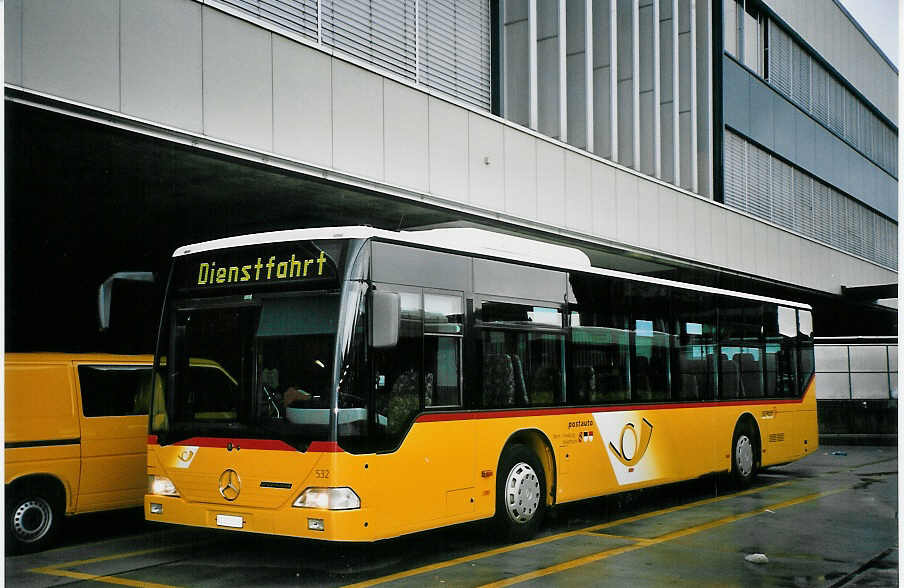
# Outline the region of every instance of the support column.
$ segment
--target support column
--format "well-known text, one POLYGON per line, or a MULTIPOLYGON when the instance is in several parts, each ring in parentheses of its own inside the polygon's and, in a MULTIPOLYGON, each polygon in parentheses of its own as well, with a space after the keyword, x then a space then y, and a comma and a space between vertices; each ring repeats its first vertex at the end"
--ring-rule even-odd
POLYGON ((632 144, 633 150, 632 152, 633 156, 632 160, 633 168, 637 170, 641 170, 640 159, 640 51, 639 28, 639 0, 632 0, 632 7, 632 116, 633 139, 632 144))
POLYGON ((679 77, 680 73, 679 44, 679 23, 678 0, 672 0, 672 30, 673 36, 672 41, 673 45, 672 58, 673 58, 672 77, 673 99, 672 104, 673 126, 673 150, 674 172, 674 185, 681 186, 680 113, 680 92, 679 77))
POLYGON ((594 152, 594 123, 593 100, 593 23, 592 0, 585 0, 585 37, 584 41, 585 59, 585 105, 586 139, 587 151, 594 152))
POLYGON ((662 175, 661 148, 662 141, 661 122, 661 107, 660 103, 661 99, 660 78, 661 73, 660 28, 660 19, 659 0, 653 0, 653 43, 654 47, 653 58, 653 89, 654 95, 653 99, 654 107, 653 134, 653 148, 654 174, 656 178, 661 179, 662 175))
POLYGON ((609 0, 610 4, 610 138, 611 142, 610 151, 610 157, 612 161, 619 162, 618 136, 618 58, 617 41, 618 37, 617 14, 617 0, 609 0))
POLYGON ((566 68, 567 64, 566 53, 566 0, 558 0, 558 50, 559 72, 558 83, 559 81, 559 139, 564 142, 568 141, 567 132, 567 72, 566 68))
POLYGON ((538 70, 537 47, 537 7, 536 0, 529 0, 528 7, 528 48, 529 90, 529 127, 534 130, 538 130, 538 70))
POLYGON ((690 100, 690 118, 691 150, 690 157, 691 191, 697 193, 699 189, 698 177, 697 134, 697 126, 698 122, 697 109, 697 53, 696 48, 697 44, 696 33, 696 0, 690 0, 690 81, 691 85, 690 100))

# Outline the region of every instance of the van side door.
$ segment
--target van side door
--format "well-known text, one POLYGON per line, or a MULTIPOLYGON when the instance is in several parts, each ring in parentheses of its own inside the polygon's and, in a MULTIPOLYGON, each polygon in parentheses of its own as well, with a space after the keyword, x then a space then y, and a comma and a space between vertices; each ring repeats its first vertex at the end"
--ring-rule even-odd
POLYGON ((77 511, 82 512, 138 506, 142 504, 146 486, 146 449, 151 378, 149 365, 108 364, 77 364, 78 387, 81 400, 82 458, 80 488, 77 511))

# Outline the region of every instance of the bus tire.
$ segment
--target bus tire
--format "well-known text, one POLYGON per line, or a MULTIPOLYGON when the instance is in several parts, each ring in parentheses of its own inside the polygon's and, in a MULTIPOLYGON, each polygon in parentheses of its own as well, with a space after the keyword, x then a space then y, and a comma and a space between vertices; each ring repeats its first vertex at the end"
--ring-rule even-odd
POLYGON ((750 486, 757 473, 757 458, 759 450, 758 436, 755 430, 749 423, 739 422, 736 426, 733 437, 731 455, 731 475, 736 486, 742 489, 750 486))
POLYGON ((25 481, 17 485, 6 489, 6 539, 7 551, 14 554, 35 552, 45 549, 54 543, 58 534, 62 521, 63 505, 59 490, 46 483, 25 481))
POLYGON ((513 444, 504 449, 500 459, 497 479, 495 524, 504 539, 516 542, 527 540, 536 534, 546 510, 546 487, 545 472, 539 459, 525 444, 513 444))

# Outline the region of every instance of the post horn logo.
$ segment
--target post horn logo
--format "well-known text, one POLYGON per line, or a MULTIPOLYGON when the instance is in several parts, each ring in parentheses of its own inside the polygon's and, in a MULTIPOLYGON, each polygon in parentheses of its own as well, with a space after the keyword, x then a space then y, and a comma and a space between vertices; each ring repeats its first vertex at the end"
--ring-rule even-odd
POLYGON ((241 481, 239 475, 233 469, 227 469, 220 475, 218 487, 219 492, 224 499, 231 502, 237 499, 241 491, 241 481))
POLYGON ((641 424, 640 438, 638 439, 634 424, 629 422, 624 427, 621 432, 620 439, 620 445, 617 449, 612 442, 609 443, 609 448, 619 461, 627 467, 633 467, 641 460, 646 451, 651 439, 653 428, 652 424, 644 418, 641 424))

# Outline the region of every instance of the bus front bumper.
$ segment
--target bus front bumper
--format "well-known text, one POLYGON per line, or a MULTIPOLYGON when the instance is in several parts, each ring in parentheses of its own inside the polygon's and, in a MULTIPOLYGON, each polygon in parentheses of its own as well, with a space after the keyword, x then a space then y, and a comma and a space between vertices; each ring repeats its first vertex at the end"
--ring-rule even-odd
POLYGON ((322 509, 286 507, 275 509, 267 509, 187 502, 181 498, 155 495, 144 495, 144 518, 149 521, 206 528, 326 540, 345 541, 372 541, 378 538, 374 533, 374 526, 369 523, 367 509, 336 511, 322 509))

